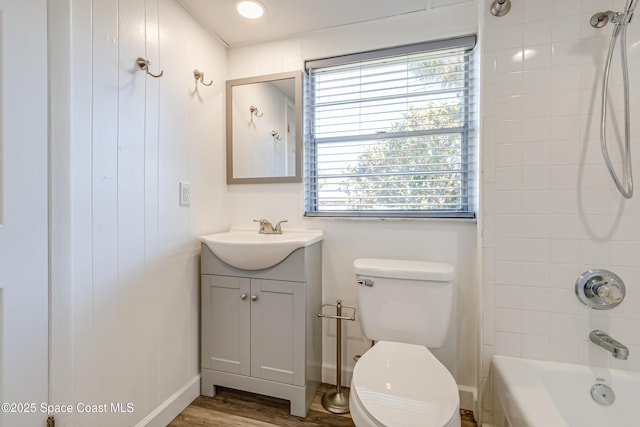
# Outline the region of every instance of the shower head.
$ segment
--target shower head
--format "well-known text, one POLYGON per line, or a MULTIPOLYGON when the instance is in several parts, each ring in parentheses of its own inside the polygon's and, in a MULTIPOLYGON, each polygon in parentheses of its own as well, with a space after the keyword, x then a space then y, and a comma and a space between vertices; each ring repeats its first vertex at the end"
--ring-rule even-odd
POLYGON ((497 17, 501 17, 505 15, 510 11, 511 7, 511 0, 494 0, 490 8, 491 14, 497 17))

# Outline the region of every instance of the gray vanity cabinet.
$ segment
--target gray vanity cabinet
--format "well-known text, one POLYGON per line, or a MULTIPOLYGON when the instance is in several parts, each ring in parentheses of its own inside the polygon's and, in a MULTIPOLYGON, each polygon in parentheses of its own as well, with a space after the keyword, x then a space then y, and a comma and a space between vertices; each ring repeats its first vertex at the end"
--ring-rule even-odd
POLYGON ((203 367, 236 374, 247 375, 258 378, 303 386, 304 380, 305 312, 304 283, 210 275, 203 275, 202 281, 203 319, 203 332, 207 338, 203 343, 203 367))
POLYGON ((305 417, 321 380, 321 324, 316 315, 320 309, 321 297, 321 275, 320 262, 321 242, 308 247, 297 250, 279 264, 271 268, 257 271, 240 270, 226 264, 215 256, 206 245, 202 245, 202 290, 201 297, 202 319, 201 359, 202 365, 202 395, 215 396, 215 385, 230 387, 291 400, 291 414, 305 417))

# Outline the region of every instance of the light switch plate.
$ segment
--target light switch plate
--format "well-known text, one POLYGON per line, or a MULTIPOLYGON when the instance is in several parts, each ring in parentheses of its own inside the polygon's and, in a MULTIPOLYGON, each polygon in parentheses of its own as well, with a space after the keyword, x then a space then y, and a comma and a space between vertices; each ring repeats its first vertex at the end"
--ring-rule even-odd
POLYGON ((179 186, 180 190, 180 205, 185 206, 190 206, 191 198, 191 184, 192 183, 188 182, 181 181, 179 186))

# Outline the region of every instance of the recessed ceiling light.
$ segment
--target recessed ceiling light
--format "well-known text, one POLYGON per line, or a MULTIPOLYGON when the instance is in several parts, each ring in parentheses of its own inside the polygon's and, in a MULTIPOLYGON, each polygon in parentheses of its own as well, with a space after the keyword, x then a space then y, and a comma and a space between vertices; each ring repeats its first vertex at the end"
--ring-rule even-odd
POLYGON ((239 14, 244 17, 251 19, 256 19, 261 17, 264 13, 266 9, 264 5, 260 2, 256 0, 237 0, 236 3, 236 8, 239 14))

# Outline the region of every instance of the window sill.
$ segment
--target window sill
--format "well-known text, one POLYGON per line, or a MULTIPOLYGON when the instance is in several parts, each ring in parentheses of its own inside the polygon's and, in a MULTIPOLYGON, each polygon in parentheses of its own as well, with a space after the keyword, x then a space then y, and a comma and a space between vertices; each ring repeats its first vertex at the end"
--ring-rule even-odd
POLYGON ((445 215, 444 214, 427 216, 425 215, 399 215, 371 214, 345 214, 333 212, 308 212, 304 214, 304 218, 327 220, 344 220, 389 221, 427 221, 450 222, 462 222, 477 223, 477 217, 475 213, 465 214, 459 214, 455 215, 450 213, 445 215))

